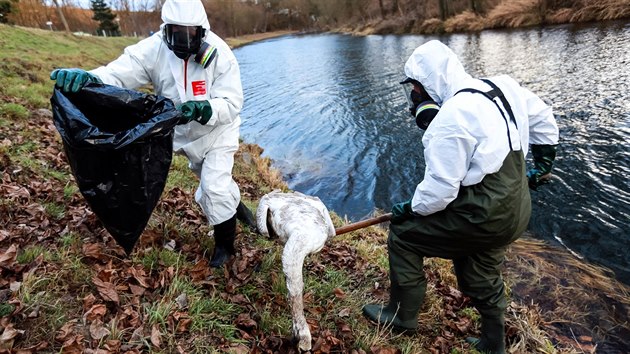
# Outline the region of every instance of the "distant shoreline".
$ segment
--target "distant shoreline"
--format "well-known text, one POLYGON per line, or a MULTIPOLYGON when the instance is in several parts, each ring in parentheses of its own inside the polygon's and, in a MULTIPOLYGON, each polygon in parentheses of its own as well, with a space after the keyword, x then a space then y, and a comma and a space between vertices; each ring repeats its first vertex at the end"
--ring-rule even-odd
POLYGON ((225 38, 226 43, 233 49, 255 42, 287 35, 299 33, 299 31, 282 30, 284 31, 277 31, 251 34, 235 37, 229 37, 225 38))

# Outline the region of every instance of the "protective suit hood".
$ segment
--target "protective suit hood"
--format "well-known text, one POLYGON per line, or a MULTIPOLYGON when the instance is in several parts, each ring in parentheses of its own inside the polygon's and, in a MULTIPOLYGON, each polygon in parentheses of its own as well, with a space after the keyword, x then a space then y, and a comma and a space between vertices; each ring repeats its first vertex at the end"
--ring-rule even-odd
POLYGON ((421 83, 429 95, 440 105, 454 95, 458 90, 462 83, 472 78, 466 71, 454 52, 440 41, 432 40, 416 48, 405 64, 405 75, 409 78, 414 79, 421 83))
POLYGON ((161 14, 161 18, 164 24, 172 24, 186 26, 201 26, 206 29, 206 32, 210 30, 210 25, 207 17, 206 12, 201 0, 166 0, 162 8, 161 14))

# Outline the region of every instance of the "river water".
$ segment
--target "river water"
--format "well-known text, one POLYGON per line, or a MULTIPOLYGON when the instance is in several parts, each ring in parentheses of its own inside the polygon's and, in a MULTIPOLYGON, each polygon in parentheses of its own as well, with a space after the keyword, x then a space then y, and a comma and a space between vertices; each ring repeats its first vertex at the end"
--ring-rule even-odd
POLYGON ((281 172, 291 189, 319 197, 329 209, 353 221, 366 217, 377 208, 388 211, 393 203, 409 199, 424 174, 422 134, 406 110, 406 102, 398 83, 403 77, 403 64, 416 47, 430 39, 439 39, 453 49, 471 75, 478 77, 508 74, 541 97, 553 107, 560 130, 560 143, 553 182, 532 193, 533 213, 529 228, 536 237, 565 247, 578 256, 612 269, 620 280, 630 284, 630 101, 630 21, 591 24, 584 26, 568 25, 531 29, 485 31, 477 34, 458 34, 442 36, 402 35, 377 35, 361 37, 337 34, 292 35, 256 43, 234 50, 241 68, 245 97, 241 135, 245 142, 258 144, 281 172))

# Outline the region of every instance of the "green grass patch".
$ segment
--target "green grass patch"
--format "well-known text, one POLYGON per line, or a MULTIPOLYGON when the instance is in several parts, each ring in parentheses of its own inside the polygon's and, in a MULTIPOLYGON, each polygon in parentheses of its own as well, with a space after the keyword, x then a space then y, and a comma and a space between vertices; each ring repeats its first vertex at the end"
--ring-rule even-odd
POLYGON ((459 317, 465 317, 469 318, 474 322, 480 321, 480 315, 477 310, 476 310, 472 307, 466 307, 458 312, 459 317))
POLYGON ((182 274, 177 274, 174 278, 169 287, 166 296, 174 298, 182 294, 186 294, 188 296, 201 296, 202 291, 193 285, 187 277, 180 275, 182 274))
POLYGON ((66 209, 65 205, 60 204, 52 202, 48 202, 43 204, 44 208, 49 215, 53 218, 57 220, 58 220, 62 219, 65 215, 65 211, 66 209))
POLYGON ((59 262, 60 269, 57 273, 57 276, 65 287, 78 289, 78 296, 82 297, 85 294, 90 291, 90 287, 84 286, 86 281, 92 278, 94 272, 83 260, 83 256, 81 252, 82 246, 80 235, 74 232, 68 232, 59 238, 57 242, 57 247, 51 248, 51 256, 52 260, 59 262))
POLYGON ((43 256, 43 259, 48 261, 53 259, 51 252, 47 249, 42 246, 38 245, 32 245, 19 252, 16 258, 16 261, 21 264, 27 264, 31 262, 41 255, 43 256))
POLYGON ((0 115, 14 119, 26 119, 29 115, 28 109, 45 108, 50 106, 49 100, 53 89, 53 81, 49 79, 50 72, 56 68, 73 67, 79 67, 89 70, 105 64, 119 56, 125 47, 138 41, 138 38, 126 37, 109 38, 76 36, 60 32, 51 32, 38 29, 4 25, 0 23, 0 38, 2 38, 2 49, 0 53, 0 94, 14 98, 18 103, 4 103, 0 105, 0 115), (37 50, 27 50, 34 47, 37 50))
POLYGON ((15 306, 13 304, 1 303, 0 304, 0 318, 6 316, 10 314, 15 310, 15 306))
MULTIPOLYGON (((323 277, 315 274, 305 274, 305 289, 314 293, 316 299, 320 299, 324 301, 334 298, 334 290, 337 288, 345 288, 350 284, 350 280, 345 272, 331 268, 327 268, 324 273, 323 277)), ((319 304, 319 300, 315 301, 319 304)))
POLYGON ((172 160, 170 169, 165 189, 167 190, 176 187, 181 188, 185 190, 194 190, 197 186, 199 182, 198 178, 195 175, 188 166, 188 160, 183 156, 178 155, 174 155, 172 160))
POLYGON ((160 266, 168 267, 173 266, 177 268, 181 265, 184 260, 182 253, 172 251, 162 248, 154 248, 140 254, 136 254, 134 257, 134 262, 140 263, 147 269, 152 271, 160 266))
POLYGON ((238 314, 239 310, 237 306, 216 296, 209 296, 205 296, 191 299, 189 310, 189 314, 192 320, 191 329, 192 332, 202 332, 210 331, 215 332, 221 336, 232 342, 236 341, 236 327, 234 326, 232 317, 238 314))
POLYGON ((144 314, 145 312, 146 320, 149 325, 158 324, 165 328, 166 322, 169 314, 174 310, 176 305, 171 300, 167 299, 163 299, 158 302, 149 303, 145 303, 144 314))
MULTIPOLYGON (((61 272, 39 274, 35 272, 26 273, 17 294, 17 298, 21 301, 23 307, 22 311, 27 314, 35 311, 39 312, 39 316, 35 318, 28 332, 29 341, 38 342, 45 339, 50 340, 60 327, 67 322, 68 318, 79 316, 78 311, 81 311, 81 306, 77 303, 76 296, 81 294, 69 295, 67 289, 59 284, 65 284, 61 279, 61 272)), ((34 254, 38 252, 30 252, 34 254)))
POLYGON ((2 103, 0 106, 0 116, 9 119, 24 119, 28 118, 29 114, 28 109, 21 105, 16 103, 2 103))
POLYGON ((37 150, 39 146, 34 141, 29 141, 23 144, 17 145, 13 148, 14 154, 17 158, 20 163, 30 166, 35 166, 38 162, 35 160, 27 157, 24 155, 30 154, 37 150))
POLYGON ((69 175, 65 172, 44 166, 41 171, 41 172, 46 178, 47 179, 55 179, 62 182, 67 182, 69 179, 69 175))
POLYGON ((277 245, 274 245, 274 241, 267 240, 261 237, 258 237, 255 242, 257 249, 268 249, 269 251, 264 254, 261 264, 260 269, 260 273, 265 274, 276 274, 277 272, 281 272, 282 263, 281 262, 282 253, 282 248, 277 245))
MULTIPOLYGON (((78 186, 74 183, 70 183, 70 182, 65 185, 63 190, 64 198, 64 199, 69 200, 73 198, 79 191, 78 186)), ((67 179, 68 177, 69 176, 65 175, 67 179)))
POLYGON ((5 78, 3 81, 12 86, 6 87, 2 90, 4 94, 15 97, 17 97, 29 107, 36 108, 44 108, 49 106, 49 101, 52 91, 50 84, 52 82, 44 84, 42 83, 31 83, 21 78, 10 77, 12 78, 5 78))
POLYGON ((67 249, 71 248, 76 247, 80 244, 80 236, 73 232, 69 232, 65 234, 59 238, 62 249, 67 249))
POLYGON ((291 315, 287 307, 286 311, 279 313, 271 309, 263 309, 259 311, 260 315, 259 326, 262 332, 267 333, 273 333, 285 336, 289 335, 291 333, 292 323, 291 315))
MULTIPOLYGON (((288 293, 288 290, 286 284, 286 280, 285 276, 280 273, 271 273, 270 276, 270 282, 267 282, 271 284, 270 288, 270 292, 274 294, 281 294, 286 297, 288 293)), ((306 281, 305 279, 305 283, 306 285, 306 281)))

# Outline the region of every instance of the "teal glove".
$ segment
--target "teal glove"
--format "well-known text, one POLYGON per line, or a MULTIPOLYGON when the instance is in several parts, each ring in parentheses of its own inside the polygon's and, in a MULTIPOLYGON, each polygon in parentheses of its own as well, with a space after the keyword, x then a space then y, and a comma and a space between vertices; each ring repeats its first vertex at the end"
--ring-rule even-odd
POLYGON ((210 119, 212 115, 212 107, 208 101, 188 101, 176 107, 181 113, 181 118, 178 124, 186 124, 194 120, 203 125, 207 124, 210 119))
POLYGON ((76 68, 72 68, 68 69, 56 69, 51 72, 50 77, 51 80, 56 80, 55 87, 64 92, 70 92, 75 93, 79 91, 87 84, 92 82, 97 83, 103 83, 100 79, 84 70, 76 68))
POLYGON ((392 213, 391 223, 397 224, 402 222, 415 216, 416 214, 412 211, 411 204, 411 200, 405 202, 396 204, 393 206, 391 211, 392 213))
POLYGON ((551 177, 551 172, 556 154, 556 145, 531 145, 531 149, 534 161, 534 168, 529 170, 526 175, 528 180, 529 189, 536 190, 540 186, 549 182, 551 177))

